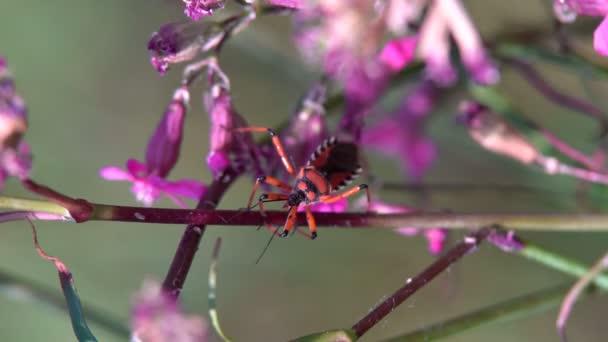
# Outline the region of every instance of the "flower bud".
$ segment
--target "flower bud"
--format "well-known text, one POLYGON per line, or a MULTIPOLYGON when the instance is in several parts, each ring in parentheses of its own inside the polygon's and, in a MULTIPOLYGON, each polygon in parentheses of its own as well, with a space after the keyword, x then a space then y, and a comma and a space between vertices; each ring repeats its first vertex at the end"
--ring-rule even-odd
POLYGON ((179 156, 183 134, 184 121, 186 113, 186 107, 189 100, 189 94, 188 89, 184 87, 176 90, 174 94, 171 102, 165 111, 154 133, 150 139, 146 151, 145 162, 148 174, 154 174, 162 178, 166 177, 176 164, 179 156))
POLYGON ((201 53, 210 49, 216 45, 224 34, 220 27, 216 23, 210 22, 201 24, 193 23, 169 23, 162 26, 158 31, 153 33, 151 38, 148 43, 147 47, 151 54, 151 63, 158 72, 163 76, 167 71, 170 64, 174 64, 191 60, 201 53))
POLYGON ((462 102, 459 107, 459 111, 468 127, 469 133, 472 138, 484 148, 495 153, 507 156, 517 160, 525 164, 531 164, 540 156, 539 151, 507 122, 500 116, 481 104, 473 102, 462 102))

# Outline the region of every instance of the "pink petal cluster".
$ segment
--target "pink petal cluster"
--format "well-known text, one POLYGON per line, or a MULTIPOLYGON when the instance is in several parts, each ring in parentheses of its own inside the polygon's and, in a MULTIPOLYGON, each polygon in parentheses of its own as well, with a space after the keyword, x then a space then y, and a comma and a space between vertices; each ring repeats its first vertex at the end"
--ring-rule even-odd
MULTIPOLYGON (((230 167, 241 169, 253 170, 257 177, 269 173, 262 168, 260 151, 255 143, 251 134, 247 132, 235 132, 234 128, 247 126, 246 122, 239 114, 234 107, 232 101, 229 86, 226 82, 220 81, 216 83, 212 82, 208 91, 205 95, 205 103, 209 118, 210 132, 209 136, 210 142, 210 148, 206 160, 208 166, 214 177, 220 175, 222 171, 230 167)), ((217 68, 214 72, 220 72, 217 68)), ((224 79, 220 76, 220 80, 224 79)))
POLYGON ((362 145, 401 162, 404 168, 407 168, 409 176, 415 181, 419 181, 435 159, 436 155, 436 149, 433 143, 424 133, 424 124, 428 115, 431 111, 439 90, 432 81, 427 80, 421 82, 405 99, 398 109, 383 119, 365 128, 361 138, 362 145))
POLYGON ((451 43, 450 36, 455 40, 464 64, 474 81, 483 84, 493 84, 499 81, 500 75, 498 69, 488 56, 480 36, 460 0, 442 0, 432 2, 429 7, 420 31, 420 42, 417 53, 425 60, 427 76, 439 84, 447 86, 451 85, 457 80, 457 73, 451 63, 450 56, 451 43))
POLYGON ((32 159, 29 146, 23 139, 23 136, 27 130, 27 108, 24 101, 16 92, 14 81, 9 72, 6 60, 0 56, 0 190, 6 178, 10 176, 24 179, 28 177, 32 166, 32 159))
POLYGON ((136 295, 134 299, 131 314, 132 341, 153 342, 170 342, 174 341, 187 342, 204 342, 209 340, 209 335, 208 326, 202 317, 193 315, 189 316, 182 313, 175 299, 163 292, 159 283, 155 281, 148 280, 143 283, 142 289, 136 295))
POLYGON ((577 14, 587 16, 594 16, 605 17, 594 32, 593 41, 594 49, 600 54, 604 56, 608 56, 608 0, 554 0, 554 9, 556 17, 563 22, 569 23, 575 20, 577 14))
MULTIPOLYGON (((428 248, 430 253, 436 255, 442 252, 447 235, 447 231, 441 228, 425 229, 424 230, 413 227, 402 227, 395 230, 398 234, 410 236, 421 234, 424 235, 428 242, 428 248)), ((389 214, 394 213, 409 213, 415 210, 402 206, 394 205, 378 201, 372 201, 370 205, 370 210, 379 213, 389 214)))
POLYGON ((381 95, 386 90, 390 78, 406 66, 413 61, 415 51, 418 41, 417 36, 407 36, 389 41, 371 63, 369 62, 357 69, 353 69, 351 73, 347 76, 347 81, 344 86, 345 94, 345 109, 340 122, 340 126, 341 130, 351 135, 355 141, 359 140, 364 118, 369 112, 381 95))
POLYGON ((142 203, 146 206, 150 206, 164 194, 171 200, 179 206, 183 208, 187 207, 182 198, 188 198, 194 200, 199 200, 206 189, 206 186, 196 180, 184 179, 173 181, 169 181, 154 174, 148 174, 146 165, 135 159, 129 159, 126 164, 126 171, 120 168, 113 166, 104 167, 99 172, 101 177, 107 180, 114 181, 127 181, 133 183, 131 190, 137 201, 142 203))
POLYGON ((183 0, 186 6, 184 11, 185 15, 189 17, 195 21, 199 21, 203 17, 212 15, 214 10, 219 10, 223 9, 226 1, 224 0, 183 0))
POLYGON ((187 88, 180 88, 175 93, 172 101, 166 110, 148 144, 144 163, 134 159, 129 159, 126 164, 126 170, 113 166, 104 167, 100 171, 100 176, 106 180, 117 181, 128 181, 134 184, 131 189, 137 200, 145 205, 150 206, 163 194, 184 209, 186 205, 181 198, 199 200, 206 188, 202 183, 194 180, 184 179, 170 182, 166 178, 177 162, 179 155, 183 133, 183 128, 187 104, 189 100, 189 94, 187 88))

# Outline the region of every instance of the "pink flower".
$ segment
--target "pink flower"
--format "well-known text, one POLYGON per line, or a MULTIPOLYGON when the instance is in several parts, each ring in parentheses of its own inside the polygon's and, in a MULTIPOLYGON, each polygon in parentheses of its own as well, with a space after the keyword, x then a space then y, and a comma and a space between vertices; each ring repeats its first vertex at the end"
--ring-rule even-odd
POLYGON ((604 17, 601 23, 594 32, 593 40, 594 48, 598 53, 604 56, 608 56, 608 1, 604 0, 554 0, 554 6, 553 6, 555 15, 559 20, 565 23, 569 23, 575 21, 576 15, 593 16, 597 16, 604 17))
POLYGON ((135 159, 129 159, 126 164, 126 171, 114 166, 103 167, 99 172, 101 177, 107 180, 114 181, 128 181, 134 183, 130 190, 135 196, 137 201, 142 203, 146 206, 150 206, 163 194, 165 195, 180 207, 186 208, 187 206, 180 197, 189 198, 195 200, 200 199, 206 188, 203 184, 195 180, 184 179, 175 181, 168 181, 154 174, 149 174, 146 170, 146 165, 135 159))
POLYGON ((184 12, 190 18, 195 21, 199 21, 203 17, 212 15, 215 10, 222 10, 225 4, 225 0, 182 0, 186 5, 184 12))
POLYGON ((6 60, 0 56, 0 190, 7 177, 12 176, 20 179, 24 179, 28 177, 32 166, 32 159, 29 146, 23 139, 23 135, 27 132, 27 108, 22 98, 16 93, 14 81, 8 70, 6 60))
MULTIPOLYGON (((440 228, 426 229, 422 230, 414 227, 401 227, 394 230, 401 235, 412 236, 423 233, 428 242, 428 248, 430 253, 436 255, 440 253, 443 249, 445 240, 447 236, 447 231, 440 228)), ((378 201, 372 201, 370 205, 370 210, 379 213, 387 214, 394 213, 408 213, 413 212, 416 210, 402 206, 394 205, 378 201)))
POLYGON ((160 284, 155 281, 145 280, 141 289, 136 295, 134 299, 131 314, 132 341, 155 342, 169 342, 173 341, 188 342, 204 342, 209 340, 209 335, 208 326, 202 317, 191 315, 185 315, 180 309, 175 299, 162 291, 160 284))
POLYGON ((408 171, 410 177, 416 181, 421 179, 436 157, 436 149, 434 143, 424 135, 424 122, 431 110, 439 91, 432 81, 426 80, 413 90, 396 111, 384 119, 364 128, 361 140, 362 145, 399 161, 408 171))
MULTIPOLYGON (((348 200, 344 198, 332 203, 326 203, 320 202, 312 204, 310 207, 313 212, 332 213, 341 213, 346 211, 348 207, 348 200)), ((299 212, 304 212, 306 207, 301 206, 297 208, 299 212)))
POLYGON ((345 109, 340 122, 340 126, 343 131, 351 135, 355 141, 359 140, 364 117, 368 114, 371 108, 386 89, 391 77, 411 63, 414 57, 414 53, 418 40, 416 36, 406 36, 388 42, 383 49, 373 61, 361 64, 356 68, 352 69, 346 80, 345 87, 345 109))
POLYGON ((473 80, 482 84, 494 84, 499 80, 500 76, 498 69, 488 57, 479 34, 460 0, 442 0, 431 3, 421 28, 420 35, 420 42, 417 53, 427 62, 426 70, 427 76, 439 84, 447 86, 451 85, 457 80, 457 74, 450 60, 450 35, 454 39, 459 49, 460 55, 473 80))
POLYGON ((181 207, 187 207, 180 197, 184 197, 199 200, 206 187, 198 181, 185 179, 176 181, 168 181, 166 178, 175 165, 179 157, 183 132, 183 126, 189 94, 187 88, 179 88, 174 94, 173 99, 167 108, 147 146, 145 164, 133 159, 128 159, 126 166, 126 171, 114 166, 105 167, 100 170, 101 177, 107 180, 118 181, 129 181, 133 183, 131 190, 135 195, 137 200, 147 206, 151 206, 163 193, 181 207))

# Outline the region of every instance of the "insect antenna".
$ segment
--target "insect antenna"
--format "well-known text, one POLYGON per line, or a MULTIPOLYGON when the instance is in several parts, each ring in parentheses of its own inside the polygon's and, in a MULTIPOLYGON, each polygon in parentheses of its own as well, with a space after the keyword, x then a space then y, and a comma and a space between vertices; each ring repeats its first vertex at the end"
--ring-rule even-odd
MULTIPOLYGON (((258 264, 268 249, 272 241, 277 234, 278 236, 278 230, 279 230, 281 226, 277 226, 267 243, 262 252, 257 259, 255 264, 258 264)), ((262 225, 261 225, 257 228, 260 229, 262 225)))
MULTIPOLYGON (((228 219, 227 222, 228 223, 235 218, 245 213, 250 211, 258 206, 260 202, 265 202, 263 203, 271 202, 275 202, 283 200, 281 199, 276 199, 272 200, 267 200, 259 201, 255 204, 250 207, 243 207, 238 209, 238 212, 228 219)), ((262 225, 261 225, 256 229, 258 230, 260 229, 262 225)))

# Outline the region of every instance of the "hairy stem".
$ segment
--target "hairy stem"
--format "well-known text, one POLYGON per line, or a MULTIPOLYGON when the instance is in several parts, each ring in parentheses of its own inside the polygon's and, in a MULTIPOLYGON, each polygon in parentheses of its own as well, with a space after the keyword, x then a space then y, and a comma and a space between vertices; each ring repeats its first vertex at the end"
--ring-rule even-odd
POLYGON ((508 321, 538 313, 557 306, 567 291, 567 286, 561 286, 554 288, 537 292, 505 301, 449 320, 433 324, 409 333, 388 339, 384 342, 392 342, 405 341, 409 342, 422 341, 431 341, 447 337, 487 324, 508 321))
MULTIPOLYGON (((548 213, 457 213, 435 212, 415 212, 403 214, 350 213, 314 213, 316 222, 320 226, 340 229, 361 228, 366 227, 371 229, 384 228, 415 227, 423 229, 440 227, 455 230, 467 230, 474 226, 498 225, 517 231, 570 231, 574 232, 593 231, 608 231, 608 214, 548 213)), ((93 211, 88 220, 93 221, 110 221, 148 223, 235 226, 248 226, 253 229, 264 223, 264 219, 257 211, 235 210, 216 210, 212 209, 235 178, 236 173, 231 170, 228 183, 220 181, 212 183, 206 197, 199 204, 199 209, 154 208, 108 205, 92 203, 93 211)), ((0 208, 11 209, 30 209, 41 213, 45 213, 43 201, 32 201, 0 196, 0 208), (26 203, 33 203, 32 207, 22 206, 26 203), (13 203, 19 203, 18 208, 13 203)), ((284 224, 287 214, 283 211, 266 211, 266 222, 278 225, 284 224)), ((305 213, 298 213, 298 225, 306 225, 305 213)), ((51 214, 56 212, 52 202, 46 202, 52 207, 51 214)))
POLYGON ((493 232, 494 228, 483 228, 464 238, 463 241, 451 249, 422 272, 416 276, 407 280, 405 284, 352 326, 357 337, 361 337, 370 329, 412 295, 428 283, 452 264, 473 250, 493 232))
MULTIPOLYGON (((193 260, 207 225, 210 222, 201 221, 199 222, 179 222, 188 224, 183 234, 170 267, 163 283, 163 289, 169 294, 177 298, 181 292, 193 260)), ((215 208, 220 200, 236 178, 238 173, 232 169, 228 169, 213 181, 197 205, 197 209, 204 210, 211 210, 215 208)))

